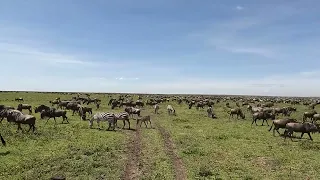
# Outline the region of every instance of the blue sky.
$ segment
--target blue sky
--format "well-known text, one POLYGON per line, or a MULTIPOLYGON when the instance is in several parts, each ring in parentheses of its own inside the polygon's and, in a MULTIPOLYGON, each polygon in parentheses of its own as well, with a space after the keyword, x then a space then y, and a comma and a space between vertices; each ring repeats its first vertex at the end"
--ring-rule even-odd
POLYGON ((266 1, 250 0, 239 1, 233 0, 218 1, 214 0, 164 0, 160 1, 146 0, 123 0, 111 1, 103 0, 79 1, 61 0, 30 0, 26 2, 18 0, 2 0, 0 4, 0 54, 2 82, 0 86, 0 90, 74 91, 162 93, 239 94, 303 96, 320 96, 320 41, 320 2, 313 0, 270 0, 266 1))

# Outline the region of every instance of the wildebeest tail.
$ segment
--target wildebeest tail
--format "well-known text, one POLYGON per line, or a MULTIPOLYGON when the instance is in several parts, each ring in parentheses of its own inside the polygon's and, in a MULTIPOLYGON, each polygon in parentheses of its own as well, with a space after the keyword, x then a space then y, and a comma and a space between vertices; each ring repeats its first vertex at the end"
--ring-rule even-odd
POLYGON ((6 145, 6 143, 4 139, 0 133, 1 142, 5 147, 6 145))

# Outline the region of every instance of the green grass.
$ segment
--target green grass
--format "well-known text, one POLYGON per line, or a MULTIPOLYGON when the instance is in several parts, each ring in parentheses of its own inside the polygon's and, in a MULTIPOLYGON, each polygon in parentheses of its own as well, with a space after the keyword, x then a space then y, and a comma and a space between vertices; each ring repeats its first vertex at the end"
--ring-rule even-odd
MULTIPOLYGON (((171 135, 177 149, 178 154, 182 159, 187 172, 188 179, 307 179, 320 179, 320 174, 316 172, 320 169, 320 134, 312 134, 314 141, 308 140, 307 134, 303 139, 285 140, 280 136, 273 137, 267 126, 260 126, 261 121, 258 122, 259 126, 251 125, 251 116, 246 112, 246 120, 228 119, 224 101, 214 106, 214 110, 219 119, 213 119, 206 117, 206 111, 193 109, 189 110, 185 104, 181 105, 169 102, 176 108, 177 116, 168 116, 165 108, 168 103, 161 104, 160 115, 154 115, 152 107, 143 108, 143 115, 152 114, 153 125, 157 123, 166 129, 171 135)), ((37 118, 37 134, 16 132, 17 126, 3 122, 0 126, 0 131, 7 142, 7 147, 0 146, 0 179, 48 179, 52 176, 61 174, 70 179, 120 179, 124 172, 127 156, 126 149, 129 136, 134 135, 135 131, 121 130, 115 132, 93 129, 89 129, 88 122, 80 120, 78 116, 72 116, 68 111, 69 124, 60 124, 55 128, 52 120, 44 127, 45 121, 39 119, 39 114, 35 114, 37 118)), ((143 123, 141 133, 142 150, 140 160, 142 174, 139 179, 174 179, 174 171, 171 158, 166 154, 163 138, 158 129, 146 129, 143 123)), ((70 95, 18 92, 20 93, 0 93, 0 103, 17 107, 18 102, 12 101, 17 97, 23 97, 25 102, 34 106, 45 104, 59 96, 63 99, 69 99, 74 95, 70 95)), ((103 100, 99 111, 111 111, 107 105, 108 99, 106 95, 91 95, 103 100)), ((305 106, 297 105, 298 111, 292 115, 300 120, 303 112, 309 110, 305 106)), ((132 128, 135 128, 135 121, 131 121, 132 128)), ((276 104, 276 107, 286 106, 283 104, 276 104)), ((235 107, 234 103, 230 103, 231 107, 235 107)), ((316 107, 316 111, 320 112, 320 108, 316 107)), ((56 122, 61 123, 61 117, 56 122)), ((123 109, 116 109, 117 113, 123 109)), ((122 127, 122 121, 118 125, 122 127)), ((107 128, 106 123, 103 128, 107 128)))

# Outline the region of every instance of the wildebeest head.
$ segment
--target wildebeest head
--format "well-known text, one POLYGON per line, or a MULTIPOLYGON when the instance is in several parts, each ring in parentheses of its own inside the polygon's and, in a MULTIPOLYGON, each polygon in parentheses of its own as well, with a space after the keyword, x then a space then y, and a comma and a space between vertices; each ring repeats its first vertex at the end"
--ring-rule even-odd
POLYGON ((306 123, 305 121, 304 126, 307 132, 319 132, 319 129, 317 125, 313 123, 307 122, 306 123))

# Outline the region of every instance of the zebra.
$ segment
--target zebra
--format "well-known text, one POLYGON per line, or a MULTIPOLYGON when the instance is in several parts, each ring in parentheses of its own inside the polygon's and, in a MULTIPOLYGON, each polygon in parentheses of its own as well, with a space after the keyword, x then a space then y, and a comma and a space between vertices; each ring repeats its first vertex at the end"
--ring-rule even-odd
POLYGON ((169 105, 167 106, 168 114, 171 115, 176 115, 175 110, 172 106, 173 105, 169 105))
POLYGON ((158 114, 159 108, 160 108, 158 104, 154 105, 154 111, 155 109, 154 113, 157 114, 158 114))
POLYGON ((89 125, 91 129, 92 127, 94 119, 95 120, 97 121, 98 127, 101 131, 100 125, 100 121, 108 121, 109 125, 108 130, 109 130, 112 124, 113 128, 112 130, 115 130, 116 119, 114 114, 113 113, 101 112, 97 112, 97 113, 93 115, 91 119, 89 121, 89 125))
POLYGON ((138 125, 141 120, 140 127, 141 127, 142 123, 143 121, 147 129, 147 125, 149 121, 151 127, 152 129, 151 119, 150 115, 146 115, 148 116, 139 117, 137 120, 137 124, 135 125, 138 125))
POLYGON ((127 121, 129 125, 129 129, 132 129, 130 128, 129 113, 125 112, 121 112, 121 113, 114 114, 115 116, 116 121, 116 125, 118 128, 117 123, 118 120, 123 120, 123 127, 122 130, 124 128, 126 123, 125 122, 127 121))

